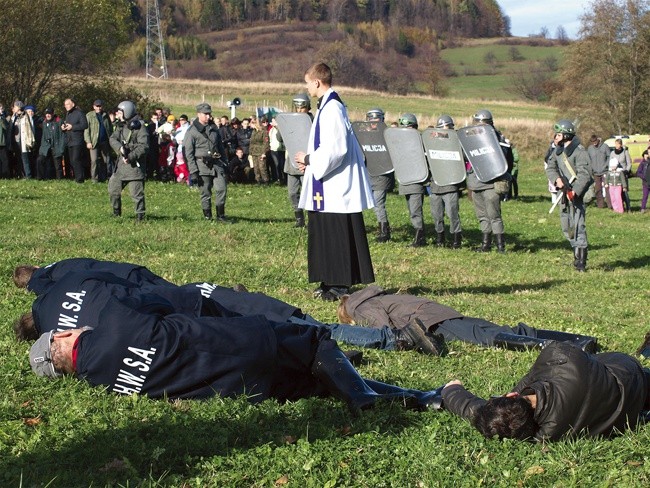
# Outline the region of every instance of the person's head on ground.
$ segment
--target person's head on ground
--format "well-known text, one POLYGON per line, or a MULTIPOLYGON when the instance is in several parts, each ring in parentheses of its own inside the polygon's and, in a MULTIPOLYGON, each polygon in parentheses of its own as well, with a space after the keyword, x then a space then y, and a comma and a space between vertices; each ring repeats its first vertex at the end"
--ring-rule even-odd
POLYGON ((473 424, 478 431, 487 438, 509 438, 521 440, 532 440, 540 427, 534 419, 535 410, 528 398, 515 393, 510 393, 505 396, 491 398, 482 406, 478 410, 473 420, 473 424))
POLYGON ((38 339, 39 335, 35 325, 32 312, 27 312, 14 322, 13 327, 16 338, 19 341, 23 341, 34 340, 38 339))
POLYGON ((346 305, 351 295, 345 294, 340 297, 340 301, 337 310, 337 316, 339 323, 348 324, 354 324, 355 322, 352 316, 347 312, 346 305))
POLYGON ((34 273, 38 266, 28 265, 20 265, 15 267, 12 278, 15 284, 18 288, 26 288, 34 273))
POLYGON ((29 357, 32 369, 36 375, 55 379, 65 374, 74 374, 73 357, 73 349, 80 335, 91 328, 86 327, 63 331, 52 331, 42 334, 38 340, 31 346, 29 357))

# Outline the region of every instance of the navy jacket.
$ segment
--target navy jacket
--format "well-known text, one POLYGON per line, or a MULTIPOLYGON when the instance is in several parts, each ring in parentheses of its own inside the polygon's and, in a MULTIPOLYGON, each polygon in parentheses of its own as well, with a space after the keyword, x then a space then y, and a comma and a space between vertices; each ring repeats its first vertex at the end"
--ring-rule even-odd
POLYGON ((212 283, 201 282, 181 286, 182 289, 186 289, 199 290, 203 297, 211 299, 230 311, 244 316, 251 315, 264 315, 268 320, 279 322, 286 322, 289 318, 293 316, 302 318, 304 315, 300 309, 291 305, 274 298, 261 293, 237 292, 230 288, 223 287, 212 283))
POLYGON ((100 311, 98 328, 81 333, 77 346, 76 374, 94 386, 104 385, 110 391, 122 394, 145 394, 153 398, 204 398, 216 395, 225 396, 248 395, 250 402, 262 401, 270 396, 276 368, 277 345, 275 335, 269 322, 263 317, 238 317, 234 318, 210 317, 197 318, 175 313, 164 315, 167 311, 161 303, 161 313, 140 313, 133 308, 143 308, 143 303, 136 303, 139 298, 128 298, 125 304, 114 298, 100 311))
POLYGON ((67 273, 49 286, 46 293, 40 295, 31 306, 36 329, 40 334, 54 330, 66 330, 85 326, 98 327, 101 310, 113 297, 120 299, 143 296, 150 298, 139 302, 143 305, 138 311, 147 313, 152 300, 157 306, 162 303, 166 304, 166 313, 181 313, 196 317, 203 316, 235 316, 212 300, 204 298, 198 290, 189 288, 185 289, 174 286, 164 286, 140 285, 106 272, 89 270, 87 271, 67 273))
POLYGON ((90 258, 73 258, 59 261, 44 267, 36 269, 26 288, 38 295, 44 293, 53 283, 59 280, 69 272, 76 272, 88 270, 109 272, 120 278, 125 279, 139 285, 147 284, 158 285, 173 285, 173 284, 156 275, 143 266, 133 264, 107 261, 102 261, 90 258))

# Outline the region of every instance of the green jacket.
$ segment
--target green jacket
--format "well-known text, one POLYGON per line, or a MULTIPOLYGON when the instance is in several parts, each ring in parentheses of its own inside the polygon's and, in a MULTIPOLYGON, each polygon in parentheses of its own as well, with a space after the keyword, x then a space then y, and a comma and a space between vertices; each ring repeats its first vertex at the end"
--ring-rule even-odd
POLYGON ((41 140, 40 142, 39 155, 47 156, 48 153, 51 149, 53 157, 61 157, 64 153, 66 143, 64 135, 61 129, 61 122, 53 120, 49 122, 43 119, 41 140))
POLYGON ((118 156, 117 161, 117 171, 123 180, 143 180, 145 176, 145 172, 147 153, 149 148, 148 139, 148 134, 146 128, 139 119, 135 118, 130 121, 123 124, 118 124, 115 131, 110 138, 110 145, 118 156), (128 147, 128 163, 125 163, 121 151, 122 146, 128 147), (128 127, 132 124, 139 125, 139 128, 132 130, 128 127))
MULTIPOLYGON (((99 122, 95 111, 89 111, 86 115, 88 126, 84 131, 84 139, 86 143, 91 143, 93 148, 97 146, 99 135, 99 122)), ((107 134, 107 142, 109 141, 113 131, 113 127, 108 115, 104 112, 102 112, 102 122, 107 134)))

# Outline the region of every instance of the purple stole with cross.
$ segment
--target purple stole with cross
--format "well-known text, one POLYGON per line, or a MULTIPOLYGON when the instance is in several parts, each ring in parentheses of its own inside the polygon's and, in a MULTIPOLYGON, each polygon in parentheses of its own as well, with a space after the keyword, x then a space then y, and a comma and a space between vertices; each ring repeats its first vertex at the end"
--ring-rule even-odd
MULTIPOLYGON (((318 212, 323 211, 325 200, 324 189, 322 180, 317 179, 312 175, 312 211, 318 212)), ((316 118, 314 141, 314 151, 318 149, 320 145, 320 115, 325 105, 332 100, 337 100, 339 103, 344 104, 336 92, 332 92, 329 97, 319 108, 318 114, 316 118)))

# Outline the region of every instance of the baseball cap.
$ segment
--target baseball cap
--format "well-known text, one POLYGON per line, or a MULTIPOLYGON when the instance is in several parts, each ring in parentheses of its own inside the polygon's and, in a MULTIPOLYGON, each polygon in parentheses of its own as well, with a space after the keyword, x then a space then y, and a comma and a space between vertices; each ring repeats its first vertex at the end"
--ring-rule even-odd
POLYGON ((51 351, 51 345, 55 331, 51 331, 43 334, 41 336, 31 347, 29 356, 32 369, 37 376, 40 376, 52 378, 57 378, 62 376, 62 373, 57 372, 52 362, 51 351))

